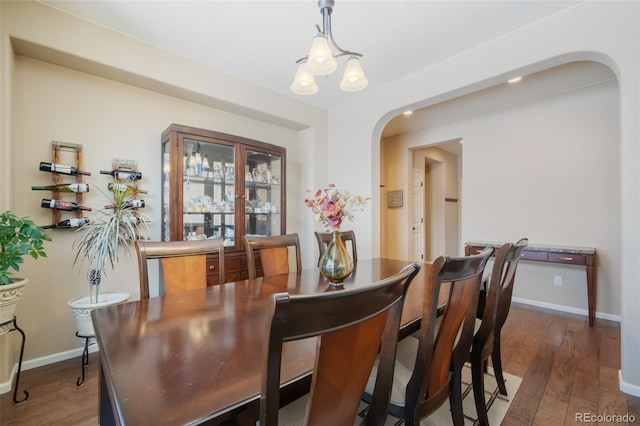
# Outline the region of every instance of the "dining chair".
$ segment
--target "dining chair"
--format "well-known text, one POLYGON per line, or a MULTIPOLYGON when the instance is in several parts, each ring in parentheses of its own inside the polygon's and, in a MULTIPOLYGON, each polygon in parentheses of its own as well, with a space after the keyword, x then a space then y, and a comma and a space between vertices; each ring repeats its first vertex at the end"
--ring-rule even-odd
POLYGON ((375 383, 371 406, 365 424, 383 426, 387 416, 387 408, 391 391, 393 369, 404 297, 411 282, 421 267, 415 263, 407 266, 389 278, 361 287, 336 290, 314 295, 279 293, 273 295, 267 311, 263 354, 264 364, 260 403, 260 426, 277 426, 278 420, 281 363, 284 342, 319 336, 310 392, 304 422, 300 421, 295 423, 311 426, 352 426, 355 420, 362 393, 379 350, 379 364, 387 367, 375 383))
MULTIPOLYGON (((141 300, 149 297, 148 260, 159 259, 162 267, 165 294, 207 287, 207 254, 218 254, 218 266, 219 284, 224 283, 224 250, 222 238, 210 239, 187 241, 165 241, 161 242, 141 241, 135 242, 139 270, 140 292, 141 300)), ((208 269, 216 268, 212 263, 208 269)))
POLYGON ((481 290, 480 298, 483 302, 476 318, 476 331, 473 338, 469 359, 471 366, 474 397, 479 424, 483 426, 489 426, 484 389, 484 374, 487 370, 487 359, 491 357, 494 373, 500 394, 507 396, 507 392, 503 375, 501 359, 500 338, 501 330, 510 310, 513 288, 517 266, 522 252, 528 246, 528 239, 522 238, 514 244, 508 243, 496 249, 494 262, 489 281, 489 287, 481 290))
POLYGON ((264 276, 268 276, 290 272, 289 259, 289 247, 294 249, 296 261, 296 270, 301 270, 301 262, 300 241, 297 233, 292 234, 265 236, 242 236, 243 245, 246 251, 248 268, 248 275, 250 279, 256 278, 257 272, 255 256, 257 251, 260 259, 264 276))
MULTIPOLYGON (((318 265, 320 265, 320 261, 327 247, 331 241, 333 233, 329 232, 319 233, 321 232, 314 232, 317 241, 319 250, 318 265)), ((355 265, 357 261, 357 250, 355 234, 352 230, 347 231, 342 231, 340 235, 342 239, 348 247, 350 241, 352 255, 352 259, 355 265)))
MULTIPOLYGON (((421 419, 436 411, 449 398, 453 423, 461 426, 465 423, 462 408, 461 381, 461 371, 470 349, 473 335, 477 304, 482 276, 486 264, 494 250, 490 245, 477 255, 453 258, 441 256, 433 261, 425 286, 422 319, 420 328, 416 333, 401 340, 398 344, 395 366, 393 370, 393 387, 388 413, 400 419, 397 424, 404 422, 412 426, 418 426, 421 419), (448 298, 439 318, 439 295, 443 283, 450 283, 442 290, 448 292, 448 298), (440 323, 436 328, 437 318, 440 323)), ((379 374, 388 375, 389 366, 380 364, 374 367, 363 396, 364 402, 371 403, 373 386, 379 374)))

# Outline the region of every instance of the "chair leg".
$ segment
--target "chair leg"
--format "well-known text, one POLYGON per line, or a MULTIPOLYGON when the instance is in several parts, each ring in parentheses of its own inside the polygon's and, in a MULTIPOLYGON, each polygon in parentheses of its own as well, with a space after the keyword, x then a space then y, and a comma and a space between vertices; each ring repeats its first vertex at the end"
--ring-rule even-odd
POLYGON ((450 403, 451 413, 454 426, 464 426, 464 415, 462 406, 461 383, 461 373, 460 369, 455 368, 453 372, 452 381, 451 379, 450 403))
POLYGON ((491 356, 494 373, 496 379, 500 394, 506 396, 507 396, 507 392, 505 383, 503 375, 501 359, 500 342, 500 335, 498 332, 494 337, 494 341, 493 350, 491 356))
POLYGON ((486 361, 476 359, 471 361, 472 375, 472 381, 475 405, 476 407, 478 423, 482 426, 489 426, 487 411, 485 400, 484 383, 484 375, 483 366, 486 365, 486 361))

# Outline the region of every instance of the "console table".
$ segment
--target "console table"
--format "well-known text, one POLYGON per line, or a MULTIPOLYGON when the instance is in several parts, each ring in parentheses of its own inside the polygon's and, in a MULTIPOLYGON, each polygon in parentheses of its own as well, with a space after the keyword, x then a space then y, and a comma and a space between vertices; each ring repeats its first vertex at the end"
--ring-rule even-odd
MULTIPOLYGON (((586 269, 586 273, 588 304, 588 314, 589 326, 593 327, 595 315, 596 289, 596 273, 595 269, 596 261, 596 248, 575 247, 548 245, 528 245, 522 253, 520 260, 551 263, 562 264, 583 265, 586 269)), ((498 247, 505 243, 498 242, 472 241, 465 243, 465 255, 478 254, 488 245, 498 247)))

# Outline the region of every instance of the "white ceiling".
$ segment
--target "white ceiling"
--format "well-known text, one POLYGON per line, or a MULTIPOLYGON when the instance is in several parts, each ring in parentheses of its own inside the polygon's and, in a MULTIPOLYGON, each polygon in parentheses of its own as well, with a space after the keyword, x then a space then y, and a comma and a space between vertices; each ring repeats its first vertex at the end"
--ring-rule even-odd
POLYGON ((319 92, 310 96, 295 95, 288 90, 296 70, 295 60, 306 55, 316 33, 315 25, 323 22, 315 0, 255 1, 122 0, 118 1, 94 0, 38 0, 41 2, 204 64, 320 107, 327 108, 406 76, 579 3, 575 1, 541 0, 463 1, 391 0, 383 1, 337 0, 333 10, 332 29, 335 40, 342 48, 363 53, 362 64, 370 85, 362 92, 348 93, 342 91, 337 87, 344 67, 344 59, 340 60, 339 69, 328 77, 316 77, 319 92))

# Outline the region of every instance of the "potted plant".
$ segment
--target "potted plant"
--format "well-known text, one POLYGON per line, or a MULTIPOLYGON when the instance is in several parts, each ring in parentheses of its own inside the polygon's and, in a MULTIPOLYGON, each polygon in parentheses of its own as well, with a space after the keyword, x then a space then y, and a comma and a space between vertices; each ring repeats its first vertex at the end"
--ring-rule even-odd
POLYGON ((20 218, 10 211, 6 211, 0 215, 0 323, 6 322, 12 319, 15 313, 16 306, 22 295, 23 287, 29 280, 22 278, 13 278, 11 270, 16 272, 20 271, 20 264, 24 263, 24 256, 29 255, 35 259, 46 256, 43 243, 51 240, 42 227, 37 226, 34 222, 26 217, 20 218))
POLYGON ((76 320, 79 336, 93 336, 94 332, 91 320, 91 310, 112 304, 125 302, 129 297, 129 293, 121 291, 100 293, 100 285, 106 274, 108 268, 113 270, 118 263, 121 248, 125 253, 129 253, 131 244, 137 239, 142 231, 146 231, 147 218, 135 209, 134 196, 136 191, 130 191, 131 187, 112 185, 111 188, 113 199, 112 209, 99 210, 101 217, 80 228, 77 232, 82 232, 81 236, 75 241, 73 246, 76 253, 74 263, 87 263, 88 267, 87 277, 91 289, 89 295, 72 299, 68 303, 76 320))

